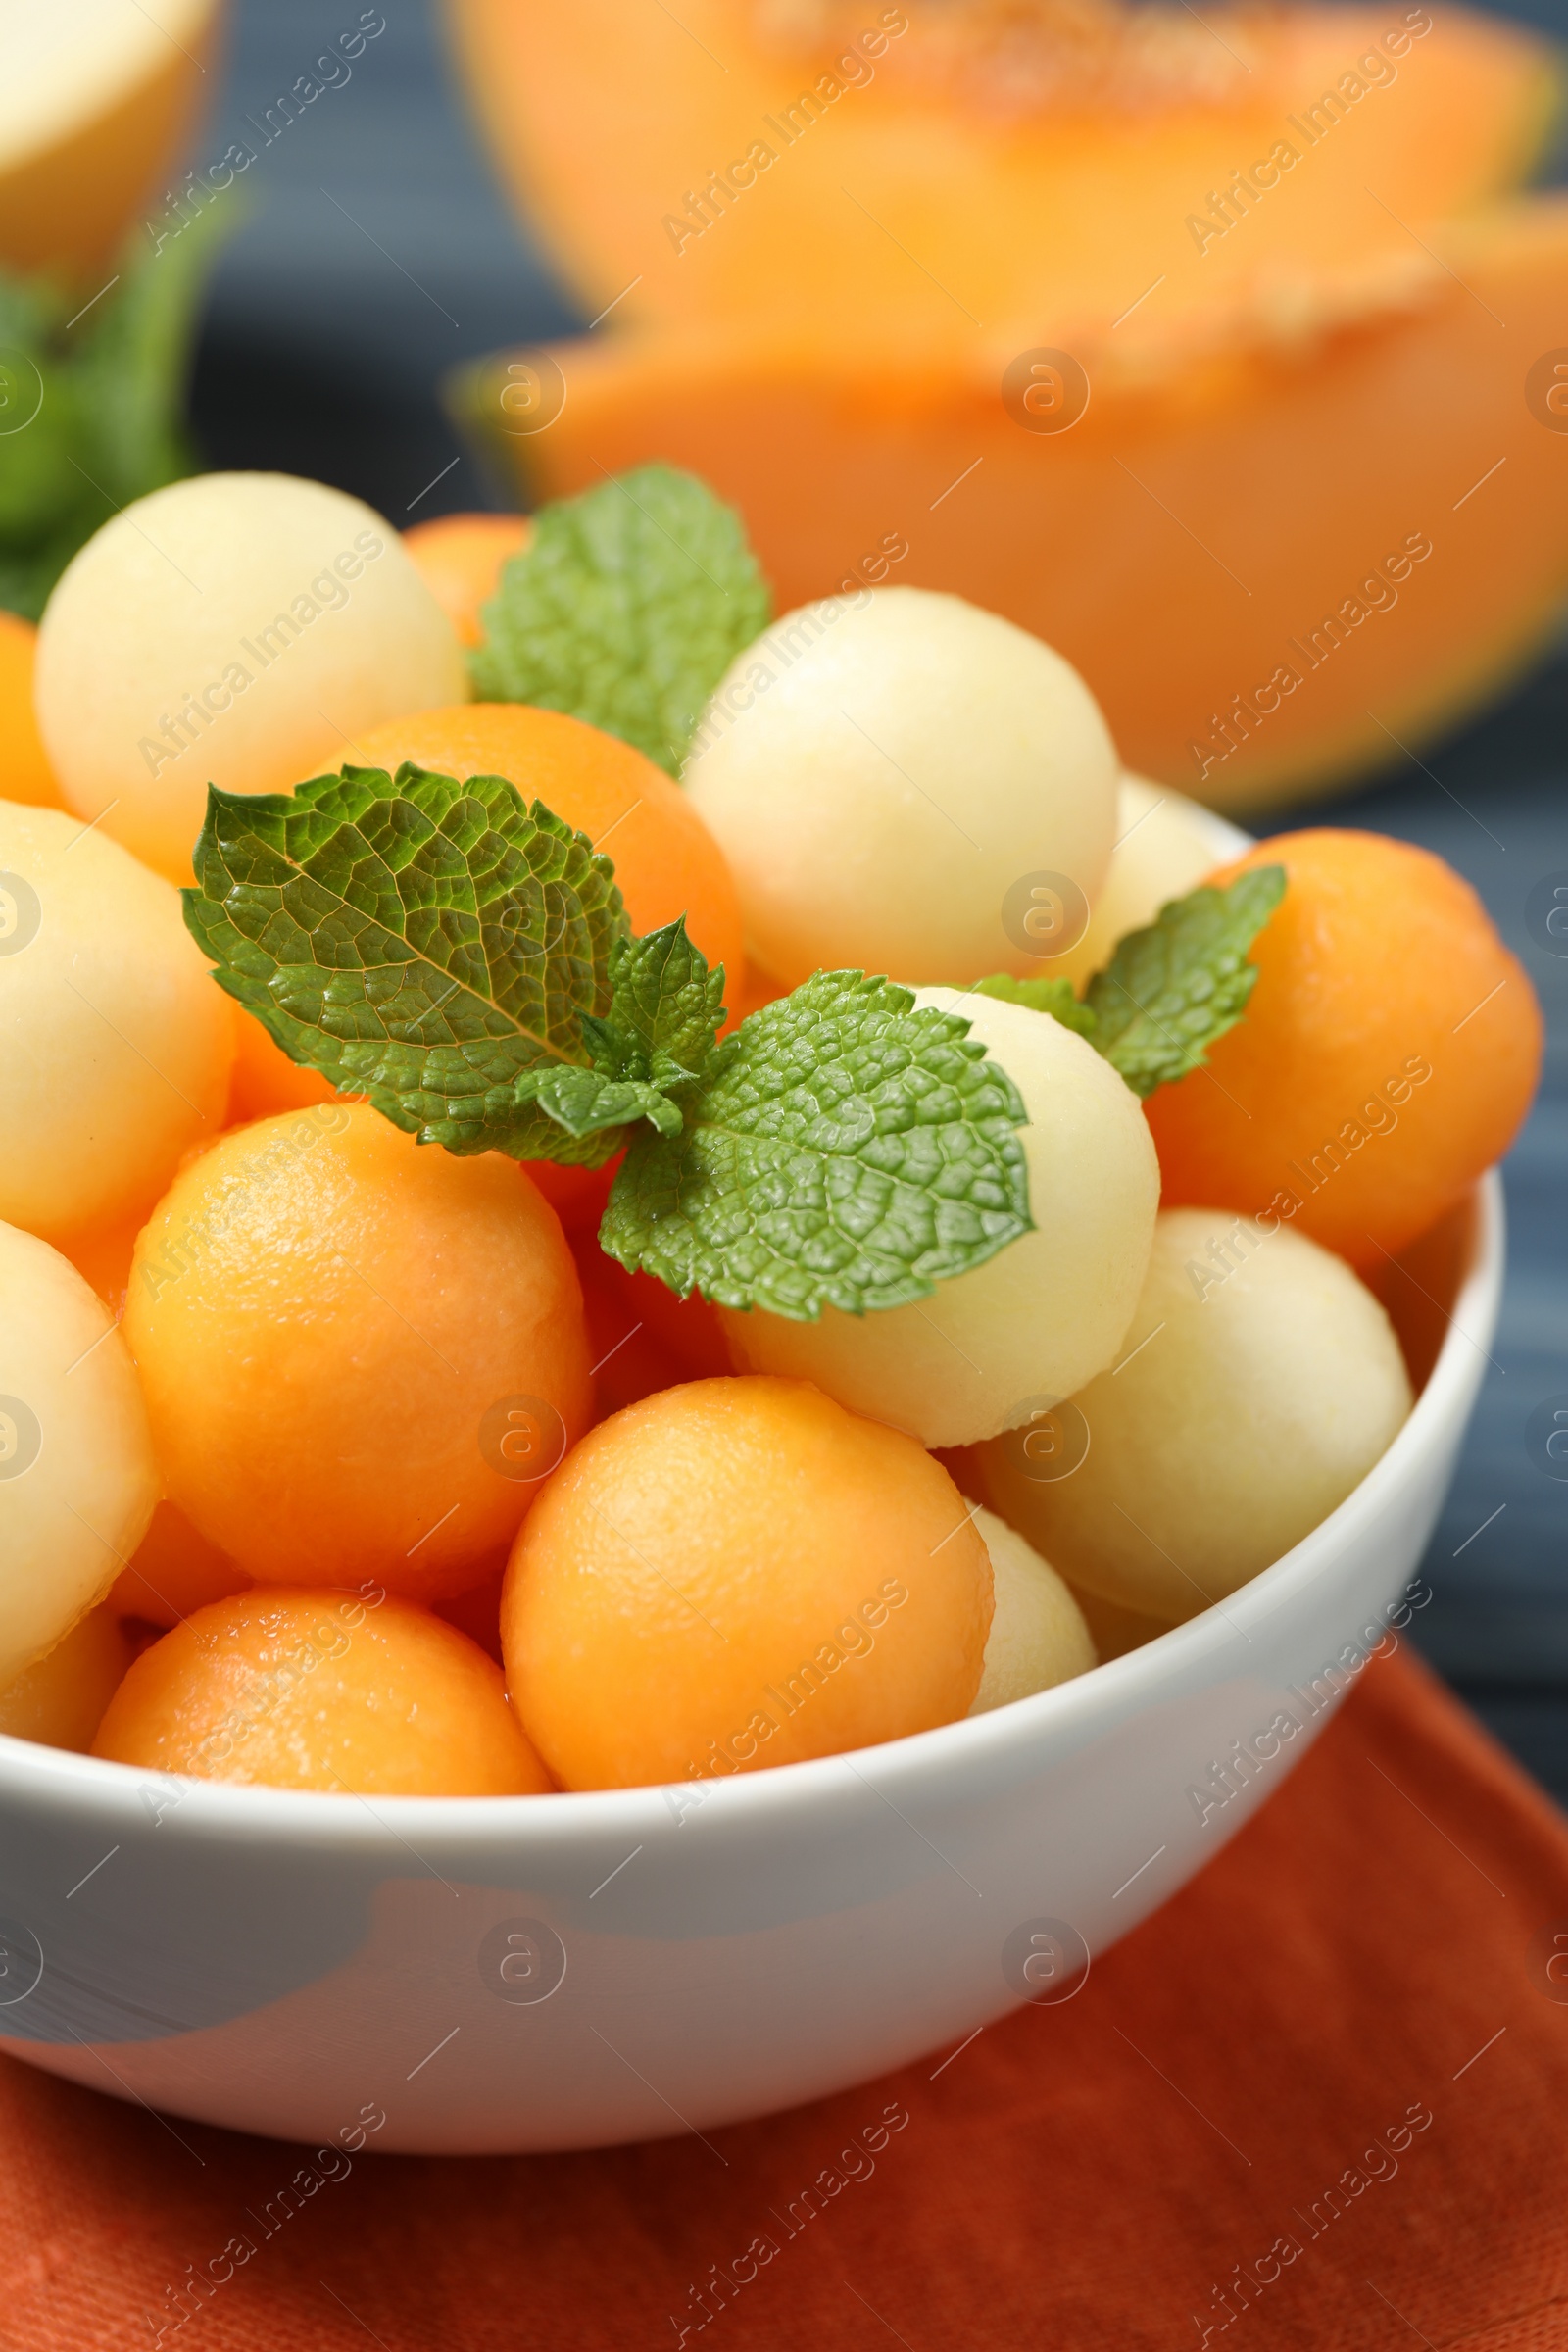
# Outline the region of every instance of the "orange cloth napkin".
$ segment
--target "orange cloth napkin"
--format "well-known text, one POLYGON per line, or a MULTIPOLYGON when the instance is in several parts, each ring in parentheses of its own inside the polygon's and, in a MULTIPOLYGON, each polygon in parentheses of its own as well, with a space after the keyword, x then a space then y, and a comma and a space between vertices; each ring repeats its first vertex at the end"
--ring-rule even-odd
POLYGON ((280 2144, 181 2123, 188 2154, 151 2115, 0 2061, 0 2344, 9 2352, 161 2345, 222 2352, 625 2351, 662 2345, 855 2352, 1218 2347, 1536 2352, 1568 2344, 1568 1826, 1409 1653, 1375 1666, 1299 1770, 1200 1879, 1104 1959, 1069 2004, 1023 2011, 900 2074, 788 2115, 693 2138, 592 2154, 472 2160, 359 2157, 175 2328, 176 2288, 276 2193, 302 2156, 280 2144))

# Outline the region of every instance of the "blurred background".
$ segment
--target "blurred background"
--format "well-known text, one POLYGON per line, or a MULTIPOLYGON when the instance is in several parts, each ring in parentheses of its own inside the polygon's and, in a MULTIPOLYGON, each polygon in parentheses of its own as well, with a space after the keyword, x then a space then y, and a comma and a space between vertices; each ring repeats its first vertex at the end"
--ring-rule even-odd
MULTIPOLYGON (((442 375, 466 359, 585 331, 589 321, 516 222, 465 110, 436 11, 421 0, 379 0, 386 28, 368 43, 345 83, 326 92, 260 153, 244 183, 251 214, 220 253, 201 317, 190 416, 202 459, 211 466, 274 468, 320 478, 362 496, 401 528, 446 512, 507 504, 506 490, 460 441, 438 395, 442 375)), ((1434 1596, 1411 1630, 1429 1658, 1559 1800, 1568 1803, 1568 1462, 1553 1464, 1528 1428, 1544 1401, 1568 1402, 1568 939, 1554 943, 1528 904, 1544 877, 1568 878, 1568 660, 1552 653, 1487 717, 1330 805, 1332 822, 1369 826, 1430 845, 1469 877, 1532 974, 1546 1010, 1550 1042, 1543 1096, 1505 1169, 1511 1229, 1510 1272, 1502 1324, 1457 1481, 1425 1566, 1434 1596)), ((217 155, 235 137, 253 138, 267 110, 355 13, 299 0, 236 0, 227 53, 213 68, 199 153, 217 155)), ((1568 32, 1568 6, 1541 1, 1515 12, 1554 33, 1568 32)), ((1287 807, 1255 822, 1264 831, 1304 820, 1287 807)))

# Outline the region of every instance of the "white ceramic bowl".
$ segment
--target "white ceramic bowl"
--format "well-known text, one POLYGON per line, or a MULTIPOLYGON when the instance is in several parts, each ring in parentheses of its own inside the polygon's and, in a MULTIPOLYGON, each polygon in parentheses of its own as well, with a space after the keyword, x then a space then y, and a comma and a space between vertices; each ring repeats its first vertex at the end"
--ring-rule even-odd
POLYGON ((1383 1630, 1420 1560, 1453 1468, 1495 1321, 1503 1264, 1501 1189, 1494 1173, 1479 1192, 1446 1343, 1409 1421, 1368 1478, 1305 1542, 1218 1607, 1079 1680, 990 1714, 868 1751, 705 1785, 514 1799, 357 1799, 158 1780, 129 1768, 0 1738, 0 2033, 12 2053, 56 2073, 178 2115, 324 2144, 376 2126, 372 2148, 460 2152, 554 2149, 701 2131, 825 2094, 964 2037, 1025 1998, 1071 1997, 1085 1966, 1197 1872, 1298 1761, 1383 1630))

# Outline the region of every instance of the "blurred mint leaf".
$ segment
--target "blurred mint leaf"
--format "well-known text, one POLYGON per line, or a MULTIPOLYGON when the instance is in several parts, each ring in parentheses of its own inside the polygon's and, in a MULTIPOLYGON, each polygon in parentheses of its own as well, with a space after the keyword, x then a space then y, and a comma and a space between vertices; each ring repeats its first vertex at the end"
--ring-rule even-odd
POLYGON ((736 655, 759 636, 770 617, 771 599, 737 514, 693 475, 653 464, 537 512, 529 544, 506 564, 496 595, 481 609, 485 639, 470 657, 474 691, 482 699, 523 702, 570 713, 626 740, 673 775, 678 773, 703 708, 736 655))
POLYGON ((396 773, 353 767, 301 784, 292 797, 228 795, 209 787, 209 811, 195 855, 196 887, 184 893, 186 921, 225 990, 256 1014, 291 1058, 318 1068, 340 1090, 361 1092, 397 1126, 462 1154, 495 1149, 516 1156, 602 1164, 620 1141, 593 1111, 590 1025, 612 1009, 611 953, 627 928, 612 861, 536 801, 529 809, 512 783, 487 775, 460 781, 405 763, 396 773))
POLYGON ((1085 1000, 1096 1020, 1090 1040, 1140 1097, 1146 1098, 1161 1084, 1172 1083, 1206 1062, 1208 1047, 1241 1019, 1258 974, 1247 955, 1285 892, 1287 874, 1281 865, 1250 868, 1225 887, 1205 885, 1163 906, 1154 924, 1127 935, 1118 944, 1110 964, 1091 981, 1085 1000))
POLYGON ((1062 976, 1022 980, 1001 972, 977 982, 975 993, 1046 1013, 1073 1031, 1093 1041, 1098 1024, 1095 1012, 1075 995, 1070 981, 1062 976))
POLYGON ((160 253, 136 237, 95 300, 91 283, 68 291, 50 279, 0 270, 0 605, 35 620, 69 559, 119 508, 195 468, 181 417, 198 308, 216 251, 247 209, 239 198, 201 213, 160 253))
POLYGON ((685 1097, 679 1134, 633 1131, 600 1228, 601 1247, 629 1269, 653 1272, 683 1298, 695 1288, 718 1303, 810 1321, 829 1303, 856 1314, 930 1296, 937 1281, 969 1271, 1031 1228, 1024 1155, 1016 1132, 1027 1116, 1015 1086, 956 1014, 916 1005, 910 990, 858 972, 818 973, 792 994, 755 1012, 713 1052, 706 1073, 685 1097))

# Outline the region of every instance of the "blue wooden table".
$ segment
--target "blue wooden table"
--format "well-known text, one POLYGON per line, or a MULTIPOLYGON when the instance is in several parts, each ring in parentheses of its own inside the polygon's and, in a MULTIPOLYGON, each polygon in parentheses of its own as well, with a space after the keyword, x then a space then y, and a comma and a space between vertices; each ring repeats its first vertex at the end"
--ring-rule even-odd
MULTIPOLYGON (((324 92, 284 128, 266 135, 267 109, 312 66, 325 39, 360 19, 349 0, 335 13, 313 0, 239 0, 230 59, 215 83, 205 141, 217 156, 237 136, 260 146, 243 183, 255 208, 222 259, 206 323, 195 383, 197 427, 210 463, 315 474, 361 494, 399 524, 491 501, 437 405, 436 382, 452 363, 505 344, 568 333, 583 322, 509 217, 465 121, 426 0, 378 0, 385 29, 368 41, 347 81, 324 92)), ((1542 1444, 1528 1442, 1532 1415, 1552 1397, 1568 1406, 1568 943, 1526 921, 1532 891, 1548 875, 1568 876, 1568 660, 1548 663, 1486 721, 1334 806, 1334 820, 1372 827, 1433 847, 1471 879, 1531 972, 1545 1007, 1550 1041, 1543 1095, 1505 1168, 1512 1250, 1501 1328, 1460 1469, 1425 1567, 1437 1597, 1415 1624, 1426 1653, 1560 1801, 1568 1803, 1568 1480, 1551 1477, 1542 1444)), ((1568 0, 1518 11, 1568 32, 1568 0)))

